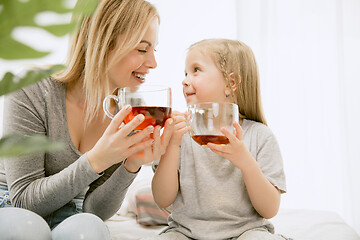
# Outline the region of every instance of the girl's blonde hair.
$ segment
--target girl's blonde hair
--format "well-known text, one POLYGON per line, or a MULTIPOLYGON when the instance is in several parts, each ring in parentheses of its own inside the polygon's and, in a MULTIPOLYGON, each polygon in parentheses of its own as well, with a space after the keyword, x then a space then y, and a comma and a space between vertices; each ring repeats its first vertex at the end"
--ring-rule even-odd
POLYGON ((156 17, 160 22, 158 13, 155 7, 145 0, 99 0, 99 4, 92 16, 84 16, 74 15, 72 19, 80 24, 79 28, 72 37, 66 70, 54 76, 59 81, 74 84, 81 80, 82 84, 82 90, 85 97, 84 102, 85 124, 88 124, 102 109, 102 102, 105 96, 111 94, 108 72, 109 68, 116 63, 139 44, 152 20, 156 17), (109 62, 109 54, 114 51, 113 61, 109 62), (120 35, 122 39, 120 43, 117 40, 120 35))
POLYGON ((199 47, 212 57, 216 65, 223 74, 226 81, 226 86, 230 89, 232 98, 239 108, 240 117, 263 123, 263 124, 267 125, 263 112, 260 93, 260 85, 258 69, 254 54, 250 48, 245 44, 237 40, 221 39, 206 39, 193 44, 189 47, 189 51, 199 47), (231 86, 231 82, 229 76, 232 72, 236 83, 236 89, 234 92, 231 86))

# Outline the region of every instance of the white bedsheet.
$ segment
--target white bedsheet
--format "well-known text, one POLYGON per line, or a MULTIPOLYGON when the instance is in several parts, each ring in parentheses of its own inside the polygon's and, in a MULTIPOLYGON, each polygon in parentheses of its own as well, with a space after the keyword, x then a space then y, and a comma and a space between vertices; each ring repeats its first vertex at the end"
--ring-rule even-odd
MULTIPOLYGON (((354 230, 344 222, 342 218, 335 212, 314 210, 292 209, 280 209, 280 210, 276 217, 270 220, 275 225, 275 232, 294 239, 295 240, 360 240, 360 238, 354 230)), ((113 240, 133 240, 156 235, 162 231, 166 226, 145 227, 138 224, 137 225, 134 213, 131 211, 130 202, 134 201, 136 193, 141 190, 151 188, 151 181, 153 174, 150 164, 147 166, 143 166, 141 170, 131 186, 129 188, 122 206, 118 213, 106 222, 110 230, 113 240)))
MULTIPOLYGON (((276 217, 270 220, 274 224, 276 233, 280 233, 295 240, 360 240, 360 238, 352 228, 344 222, 342 218, 337 214, 333 212, 312 210, 290 209, 281 209, 276 217)), ((125 216, 115 215, 106 222, 110 230, 113 240, 133 240, 156 235, 162 231, 166 226, 145 227, 137 224, 134 216, 132 215, 125 216)))
POLYGON ((106 221, 106 223, 109 229, 111 234, 112 240, 131 240, 140 239, 145 237, 154 236, 160 233, 166 226, 161 226, 145 227, 137 223, 134 216, 124 216, 116 215, 106 221))

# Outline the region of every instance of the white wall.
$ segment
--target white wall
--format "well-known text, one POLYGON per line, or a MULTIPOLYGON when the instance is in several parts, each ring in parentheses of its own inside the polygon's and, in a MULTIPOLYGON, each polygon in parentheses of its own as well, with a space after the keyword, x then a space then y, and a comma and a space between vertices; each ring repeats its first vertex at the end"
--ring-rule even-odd
POLYGON ((159 42, 157 54, 158 68, 150 73, 148 81, 151 82, 167 83, 173 90, 173 109, 183 111, 186 107, 186 103, 183 97, 181 83, 184 77, 184 66, 186 50, 192 43, 207 38, 236 38, 236 19, 235 0, 229 0, 222 1, 214 0, 207 1, 179 0, 150 0, 158 9, 161 18, 159 42))
POLYGON ((327 210, 337 212, 341 216, 360 233, 360 153, 358 137, 360 133, 360 96, 358 92, 360 88, 360 45, 360 0, 294 0, 290 1, 272 0, 237 0, 239 39, 247 43, 253 48, 259 64, 265 112, 271 128, 278 138, 282 150, 287 178, 288 193, 282 197, 282 207, 327 210))

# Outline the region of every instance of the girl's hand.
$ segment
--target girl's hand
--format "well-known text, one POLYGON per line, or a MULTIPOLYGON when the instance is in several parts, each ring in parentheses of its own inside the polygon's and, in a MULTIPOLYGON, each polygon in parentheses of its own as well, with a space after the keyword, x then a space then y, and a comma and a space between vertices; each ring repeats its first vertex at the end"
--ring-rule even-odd
POLYGON ((222 128, 221 131, 229 140, 229 144, 218 144, 208 143, 207 146, 215 153, 227 159, 234 165, 238 168, 243 171, 250 163, 247 161, 251 161, 250 158, 244 157, 248 151, 248 150, 243 141, 242 136, 243 132, 241 127, 238 122, 233 122, 233 126, 234 126, 236 131, 236 135, 232 134, 230 131, 225 128, 222 128))
POLYGON ((170 145, 179 146, 180 146, 182 141, 182 137, 189 129, 186 124, 186 114, 178 112, 174 112, 173 114, 174 122, 174 130, 170 141, 170 145))
POLYGON ((140 152, 152 145, 153 139, 149 138, 150 134, 154 132, 154 128, 151 126, 131 136, 128 136, 133 130, 137 126, 144 121, 145 117, 141 114, 138 115, 127 124, 123 124, 123 120, 131 112, 131 106, 128 105, 121 109, 112 120, 102 136, 91 150, 87 154, 88 160, 95 172, 99 173, 105 170, 114 164, 118 163, 130 156, 138 152, 140 152))

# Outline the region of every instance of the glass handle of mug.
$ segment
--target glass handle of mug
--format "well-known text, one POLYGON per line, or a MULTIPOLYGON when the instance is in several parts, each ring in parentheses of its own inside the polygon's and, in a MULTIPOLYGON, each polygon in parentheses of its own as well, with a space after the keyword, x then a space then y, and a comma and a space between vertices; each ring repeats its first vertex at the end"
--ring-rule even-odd
POLYGON ((192 110, 188 110, 185 114, 186 114, 186 125, 189 129, 189 131, 192 135, 193 133, 193 131, 191 123, 192 115, 192 110))
POLYGON ((105 113, 109 118, 113 119, 115 115, 111 113, 110 112, 108 108, 108 107, 110 104, 110 100, 113 99, 117 104, 119 101, 117 97, 118 96, 113 95, 110 95, 106 96, 106 97, 103 102, 103 109, 105 113))

